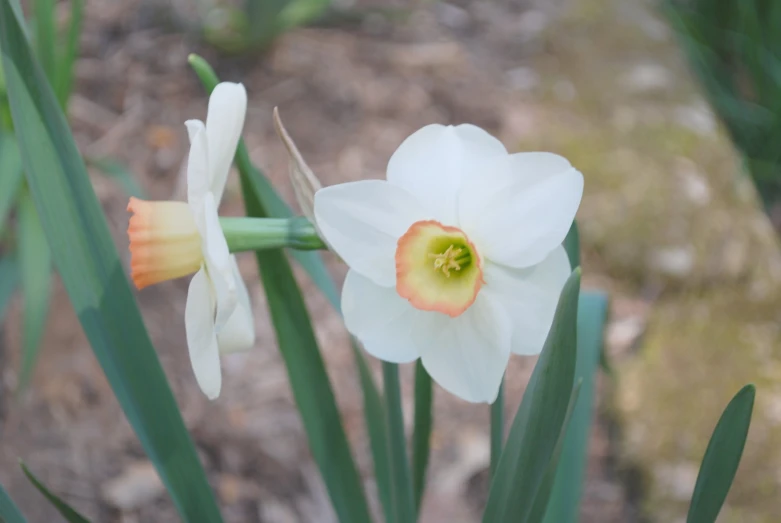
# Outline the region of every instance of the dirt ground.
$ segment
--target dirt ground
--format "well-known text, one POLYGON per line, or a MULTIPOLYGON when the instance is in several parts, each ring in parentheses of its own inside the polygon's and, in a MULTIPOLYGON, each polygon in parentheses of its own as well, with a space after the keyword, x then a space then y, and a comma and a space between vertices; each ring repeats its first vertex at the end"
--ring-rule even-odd
MULTIPOLYGON (((564 1, 526 0, 399 4, 410 12, 397 22, 373 16, 358 24, 301 29, 284 35, 267 54, 239 58, 220 56, 194 38, 171 29, 171 21, 188 14, 152 2, 88 0, 76 91, 69 113, 78 143, 87 156, 115 158, 128 166, 150 199, 169 199, 182 197, 181 165, 188 145, 183 121, 206 116, 206 95, 185 61, 192 51, 203 55, 215 66, 222 79, 245 83, 250 101, 245 136, 251 155, 290 202, 294 202, 286 178, 286 153, 273 132, 271 110, 276 105, 306 159, 326 184, 383 176, 388 158, 404 137, 425 124, 472 122, 501 137, 511 150, 534 123, 528 86, 537 78, 529 65, 546 48, 542 37, 567 5, 564 1)), ((20 457, 47 484, 95 522, 141 522, 176 521, 175 512, 148 464, 95 360, 61 286, 56 283, 39 365, 29 394, 19 402, 11 396, 19 363, 18 299, 6 324, 3 349, 0 478, 32 522, 59 521, 58 517, 29 485, 15 465, 20 457)), ((259 338, 253 351, 224 358, 224 393, 211 403, 197 389, 187 356, 182 322, 187 280, 165 283, 137 294, 146 323, 222 506, 226 522, 334 522, 324 488, 312 462, 276 347, 252 256, 239 257, 254 303, 259 338)), ((487 407, 467 404, 436 389, 436 415, 429 485, 422 522, 477 522, 485 494, 489 448, 487 407)), ((306 278, 300 275, 348 432, 372 497, 371 463, 362 422, 360 393, 346 336, 339 319, 306 278)), ((600 418, 594 428, 581 521, 604 523, 634 521, 630 494, 617 477, 611 452, 611 426, 600 418)), ((120 251, 127 261, 127 196, 117 183, 94 171, 93 180, 120 251)), ((514 412, 534 361, 515 357, 507 374, 508 416, 514 412)), ((224 215, 241 213, 240 193, 234 177, 223 206, 224 215)), ((412 366, 404 366, 406 414, 411 414, 409 390, 412 366)), ((601 286, 604 280, 586 269, 586 283, 601 286)), ((333 273, 341 280, 346 268, 329 258, 333 273)))

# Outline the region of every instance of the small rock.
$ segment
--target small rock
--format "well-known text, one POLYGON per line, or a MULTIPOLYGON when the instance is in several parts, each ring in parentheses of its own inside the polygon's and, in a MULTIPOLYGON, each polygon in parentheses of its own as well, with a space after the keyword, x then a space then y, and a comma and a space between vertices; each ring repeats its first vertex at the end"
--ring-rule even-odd
POLYGON ((529 67, 519 67, 506 72, 505 76, 510 87, 515 90, 522 91, 531 91, 538 87, 540 80, 540 75, 533 69, 529 67))
POLYGON ((149 146, 155 149, 167 149, 174 148, 177 143, 177 136, 175 131, 170 126, 156 125, 152 125, 146 129, 146 141, 149 146))
POLYGON ((653 252, 651 256, 650 265, 661 273, 668 276, 683 278, 691 274, 695 264, 695 258, 694 249, 690 246, 677 247, 663 248, 653 252))
POLYGON ((106 483, 102 488, 102 495, 105 501, 114 507, 124 511, 129 511, 139 508, 155 499, 164 492, 164 487, 152 463, 148 461, 141 461, 129 465, 122 474, 106 483))
POLYGON ((666 490, 675 499, 683 501, 690 501, 699 470, 699 466, 695 463, 682 462, 682 463, 659 465, 654 470, 655 481, 666 490))
POLYGON ((676 173, 679 177, 681 182, 683 192, 691 202, 700 207, 705 206, 711 202, 711 190, 710 185, 707 179, 699 170, 694 162, 687 158, 680 158, 676 160, 676 173))
POLYGON ((646 328, 647 320, 646 316, 637 315, 633 315, 610 323, 607 328, 606 337, 606 341, 611 354, 624 354, 634 347, 635 344, 646 328))
POLYGON ((459 436, 457 444, 457 456, 450 465, 440 472, 436 481, 432 483, 437 491, 441 493, 451 492, 449 493, 461 492, 468 479, 479 471, 484 469, 488 466, 490 459, 490 441, 486 434, 471 431, 467 431, 459 436))
POLYGON ((455 42, 432 42, 434 43, 411 44, 401 45, 391 53, 390 58, 396 65, 406 68, 430 68, 451 67, 463 64, 465 60, 465 56, 459 44, 455 42))
POLYGON ((458 6, 446 2, 442 2, 435 5, 437 17, 441 24, 452 29, 464 29, 470 24, 470 15, 466 10, 458 6))
POLYGON ((684 105, 676 107, 673 112, 673 119, 680 125, 689 129, 702 136, 711 136, 715 134, 717 130, 718 124, 715 116, 705 103, 698 103, 690 105, 684 105))
POLYGON ((645 63, 634 66, 625 76, 623 80, 624 86, 629 90, 635 92, 649 92, 667 90, 672 84, 672 76, 669 70, 665 67, 659 64, 651 63, 645 63))
POLYGON ((518 22, 517 33, 522 40, 530 40, 536 38, 542 34, 549 25, 550 21, 548 17, 544 12, 537 10, 530 10, 522 14, 518 22))
POLYGON ((222 501, 226 505, 234 504, 241 500, 258 498, 260 495, 259 489, 257 485, 239 476, 231 474, 221 474, 219 478, 217 490, 222 501))
POLYGON ((294 510, 281 502, 265 495, 260 504, 260 520, 265 523, 298 523, 299 520, 294 511, 294 510))
POLYGON ((554 96, 559 100, 565 102, 570 102, 574 100, 577 96, 577 91, 574 85, 571 81, 567 80, 560 80, 555 83, 552 88, 554 96))

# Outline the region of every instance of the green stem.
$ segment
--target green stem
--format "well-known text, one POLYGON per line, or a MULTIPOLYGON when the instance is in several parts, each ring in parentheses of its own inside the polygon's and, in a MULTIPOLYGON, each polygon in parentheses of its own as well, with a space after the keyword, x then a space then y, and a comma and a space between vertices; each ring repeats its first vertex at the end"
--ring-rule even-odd
POLYGON ((392 495, 395 515, 394 523, 415 523, 416 515, 409 466, 406 451, 406 445, 398 371, 398 364, 382 362, 385 396, 387 410, 391 473, 393 481, 392 495))
POLYGON ((502 382, 495 402, 491 405, 490 438, 491 445, 490 458, 490 475, 493 477, 498 465, 502 450, 503 442, 504 420, 504 384, 502 382))
POLYGON ((305 217, 283 218, 273 218, 221 217, 220 223, 226 238, 230 252, 257 251, 269 249, 290 248, 301 250, 307 250, 326 249, 325 245, 319 237, 314 226, 305 217))

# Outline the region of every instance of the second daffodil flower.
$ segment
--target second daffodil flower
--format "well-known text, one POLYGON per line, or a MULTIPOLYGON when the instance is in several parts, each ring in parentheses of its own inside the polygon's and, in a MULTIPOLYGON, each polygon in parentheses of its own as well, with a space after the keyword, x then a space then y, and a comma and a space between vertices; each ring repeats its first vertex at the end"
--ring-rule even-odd
POLYGON ((241 84, 220 83, 210 96, 206 123, 192 119, 185 123, 191 144, 187 167, 187 202, 150 202, 132 198, 127 209, 133 213, 129 226, 132 278, 138 289, 163 281, 195 273, 190 283, 185 310, 186 338, 194 374, 201 389, 212 400, 219 395, 221 387, 220 353, 247 350, 254 345, 255 333, 248 292, 239 272, 235 257, 231 255, 217 213, 244 122, 247 103, 246 91, 241 84))
POLYGON ((406 139, 391 158, 387 168, 387 181, 367 180, 326 187, 315 193, 314 214, 322 236, 350 268, 343 287, 342 306, 346 326, 371 354, 385 361, 403 363, 421 358, 425 369, 443 388, 470 402, 494 402, 511 353, 528 355, 539 354, 550 328, 559 296, 572 269, 562 243, 574 219, 582 194, 584 177, 564 158, 550 153, 508 153, 502 143, 478 127, 428 125, 406 139))

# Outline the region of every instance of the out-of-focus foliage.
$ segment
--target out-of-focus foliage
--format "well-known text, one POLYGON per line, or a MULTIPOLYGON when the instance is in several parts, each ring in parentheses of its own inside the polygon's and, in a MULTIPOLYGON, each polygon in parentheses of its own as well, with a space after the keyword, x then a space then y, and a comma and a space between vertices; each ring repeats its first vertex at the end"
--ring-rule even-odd
MULTIPOLYGON (((21 274, 20 291, 23 297, 22 321, 24 326, 22 363, 18 383, 18 391, 23 391, 31 378, 37 359, 39 347, 49 310, 51 266, 49 249, 38 222, 37 212, 30 202, 12 120, 5 75, 0 63, 0 282, 0 323, 4 318, 9 297, 16 287, 18 267, 21 274), (10 262, 18 258, 18 264, 10 262)), ((70 0, 70 16, 61 26, 56 23, 56 3, 51 0, 37 0, 30 3, 31 11, 29 20, 25 21, 18 3, 11 3, 14 13, 25 31, 62 109, 66 111, 72 93, 76 59, 78 54, 84 11, 84 0, 70 0)), ((138 196, 140 191, 129 173, 118 163, 108 160, 92 161, 95 167, 118 181, 128 193, 138 196)))
POLYGON ((207 41, 226 52, 241 52, 249 49, 266 47, 279 35, 292 28, 309 23, 321 16, 331 4, 331 0, 244 0, 241 9, 219 4, 204 7, 203 32, 207 41))
MULTIPOLYGON (((22 23, 7 0, 0 0, 0 55, 5 71, 16 136, 25 172, 31 208, 24 213, 35 211, 39 223, 27 225, 35 232, 40 227, 74 310, 111 387, 129 422, 167 489, 184 522, 222 522, 219 510, 195 448, 144 325, 101 208, 55 92, 33 52, 22 23)), ((37 241, 27 247, 34 256, 41 244, 37 241)), ((21 280, 25 284, 25 268, 20 268, 21 280)))
POLYGON ((781 2, 774 0, 665 0, 664 11, 673 26, 712 107, 723 122, 736 146, 744 156, 748 171, 761 197, 767 213, 781 206, 781 89, 781 2))

